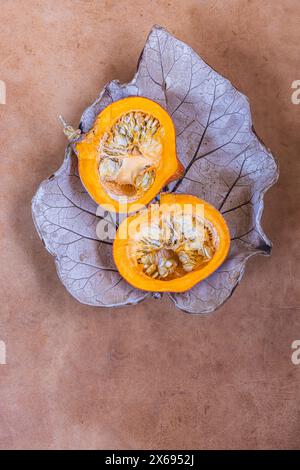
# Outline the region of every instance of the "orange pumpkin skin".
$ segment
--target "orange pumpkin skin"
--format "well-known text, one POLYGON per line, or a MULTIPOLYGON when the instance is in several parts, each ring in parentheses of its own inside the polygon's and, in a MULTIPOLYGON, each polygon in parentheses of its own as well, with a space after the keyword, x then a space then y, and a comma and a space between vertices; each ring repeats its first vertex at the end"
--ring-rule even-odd
POLYGON ((103 110, 97 117, 94 123, 93 128, 76 142, 74 142, 73 147, 78 158, 78 167, 81 180, 84 186, 92 198, 100 205, 104 205, 114 212, 129 213, 136 211, 136 206, 142 207, 147 205, 161 190, 169 182, 179 178, 183 172, 183 167, 176 155, 176 140, 175 129, 171 118, 167 112, 158 104, 147 98, 141 97, 128 97, 112 103, 103 110), (153 184, 150 188, 140 195, 133 201, 127 201, 126 198, 117 199, 111 196, 104 188, 100 179, 98 168, 98 146, 101 139, 104 135, 118 120, 123 115, 132 112, 140 112, 149 114, 159 121, 164 130, 164 134, 162 138, 162 153, 160 161, 153 184))
POLYGON ((133 241, 130 237, 124 238, 124 234, 134 230, 148 217, 151 206, 148 209, 130 216, 120 224, 113 246, 113 254, 115 263, 122 277, 130 284, 136 288, 147 291, 158 292, 183 292, 188 290, 198 283, 212 274, 224 261, 228 253, 230 245, 230 234, 226 222, 220 212, 211 205, 204 201, 194 196, 182 194, 165 193, 161 195, 160 204, 165 206, 168 211, 167 206, 175 204, 185 208, 187 204, 194 208, 199 204, 204 206, 204 216, 207 221, 212 224, 218 236, 219 241, 219 245, 213 257, 206 265, 186 274, 179 278, 169 280, 153 279, 142 272, 135 260, 131 255, 130 251, 133 241))

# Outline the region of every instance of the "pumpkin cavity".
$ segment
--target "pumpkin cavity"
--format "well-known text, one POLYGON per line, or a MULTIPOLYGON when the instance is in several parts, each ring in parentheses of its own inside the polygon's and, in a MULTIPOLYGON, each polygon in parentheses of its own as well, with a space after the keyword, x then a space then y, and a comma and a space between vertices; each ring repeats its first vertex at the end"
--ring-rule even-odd
POLYGON ((185 214, 181 212, 175 213, 161 213, 157 219, 142 225, 134 238, 134 247, 131 251, 131 256, 135 257, 144 274, 154 279, 167 280, 179 278, 206 265, 213 257, 217 249, 219 242, 218 236, 213 226, 209 221, 191 214, 185 214))
POLYGON ((162 153, 162 142, 163 128, 158 119, 151 115, 140 111, 131 111, 122 115, 101 138, 98 149, 98 169, 101 182, 102 185, 111 197, 126 196, 134 200, 150 189, 154 182, 161 159, 162 153))

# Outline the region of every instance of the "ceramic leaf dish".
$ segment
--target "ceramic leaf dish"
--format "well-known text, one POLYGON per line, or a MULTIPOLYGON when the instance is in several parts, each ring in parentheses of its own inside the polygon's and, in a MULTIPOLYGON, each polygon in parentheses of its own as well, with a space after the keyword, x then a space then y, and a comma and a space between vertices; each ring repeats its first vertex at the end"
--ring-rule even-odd
MULTIPOLYGON (((183 177, 169 185, 168 191, 194 195, 211 203, 223 214, 230 229, 231 245, 229 254, 222 266, 209 277, 184 293, 172 293, 168 294, 177 307, 189 313, 208 313, 213 311, 229 297, 242 278, 247 260, 255 254, 270 254, 271 244, 261 226, 264 193, 277 180, 278 172, 275 160, 253 131, 250 109, 247 98, 234 88, 232 84, 209 66, 188 46, 174 37, 163 28, 155 26, 150 33, 139 61, 137 73, 130 83, 122 84, 114 80, 106 85, 98 98, 83 114, 79 128, 85 133, 90 130, 97 115, 112 102, 128 96, 143 96, 154 100, 167 110, 175 124, 177 153, 185 168, 183 177)), ((47 249, 54 256, 59 277, 71 295, 84 304, 102 307, 113 307, 135 304, 154 294, 133 288, 120 276, 113 262, 111 241, 98 239, 96 232, 97 225, 104 216, 105 223, 115 225, 116 221, 109 213, 99 214, 99 210, 82 185, 77 170, 77 160, 68 146, 63 164, 57 172, 41 184, 32 201, 32 213, 37 230, 47 249)))

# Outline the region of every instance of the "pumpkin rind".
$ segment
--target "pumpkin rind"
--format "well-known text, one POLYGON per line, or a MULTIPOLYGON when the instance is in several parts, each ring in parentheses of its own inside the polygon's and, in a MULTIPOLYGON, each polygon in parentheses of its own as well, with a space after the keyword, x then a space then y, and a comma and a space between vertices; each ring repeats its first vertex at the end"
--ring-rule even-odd
POLYGON ((172 120, 169 115, 160 105, 153 101, 143 97, 129 97, 111 103, 97 116, 92 129, 73 144, 73 146, 78 158, 79 175, 83 184, 90 195, 99 205, 111 206, 112 211, 123 213, 128 212, 133 212, 136 205, 143 206, 147 205, 161 190, 166 184, 181 176, 183 168, 176 154, 176 150, 175 129, 172 120), (162 152, 154 180, 151 187, 133 200, 127 199, 126 196, 116 199, 111 196, 103 185, 100 179, 98 165, 99 165, 98 150, 99 143, 107 131, 125 114, 132 112, 138 112, 147 113, 157 119, 162 126, 164 133, 162 140, 162 152))
POLYGON ((183 208, 189 205, 192 211, 199 204, 204 205, 204 216, 207 221, 212 224, 218 236, 219 243, 215 253, 211 260, 204 266, 191 272, 185 274, 180 278, 168 280, 154 279, 146 275, 137 268, 135 260, 130 255, 130 251, 129 247, 133 242, 129 235, 126 239, 123 233, 129 233, 132 228, 139 225, 142 219, 147 219, 151 206, 148 209, 130 216, 121 223, 116 235, 113 246, 113 254, 115 263, 120 273, 126 281, 135 287, 142 290, 156 292, 183 292, 188 290, 196 284, 211 275, 223 262, 227 256, 230 245, 230 234, 226 223, 220 212, 208 203, 194 196, 181 194, 165 193, 161 195, 160 204, 167 208, 169 206, 178 205, 183 208))

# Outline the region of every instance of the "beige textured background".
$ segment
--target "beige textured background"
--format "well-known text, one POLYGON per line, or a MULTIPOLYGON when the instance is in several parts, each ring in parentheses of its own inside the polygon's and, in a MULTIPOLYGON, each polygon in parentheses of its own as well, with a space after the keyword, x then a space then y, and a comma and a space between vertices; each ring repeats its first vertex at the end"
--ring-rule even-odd
POLYGON ((291 82, 300 78, 300 17, 298 0, 158 0, 106 0, 0 0, 1 21, 0 38, 0 78, 7 84, 7 105, 1 105, 0 214, 1 283, 0 288, 0 337, 7 345, 7 365, 0 365, 0 448, 300 448, 300 367, 291 363, 291 342, 300 338, 299 239, 300 232, 299 189, 300 107, 291 103, 291 82), (250 98, 256 130, 278 158, 281 171, 279 183, 267 193, 263 224, 274 245, 272 258, 257 257, 250 261, 243 281, 232 297, 217 313, 205 317, 189 316, 176 310, 168 300, 145 302, 139 306, 115 310, 96 309, 80 305, 70 297, 58 280, 52 257, 46 253, 33 227, 30 210, 30 201, 39 183, 60 166, 66 143, 56 116, 61 113, 74 124, 78 123, 82 111, 96 96, 106 81, 115 78, 125 81, 132 77, 138 57, 149 30, 154 23, 160 24, 191 45, 215 68, 227 77, 250 98))

